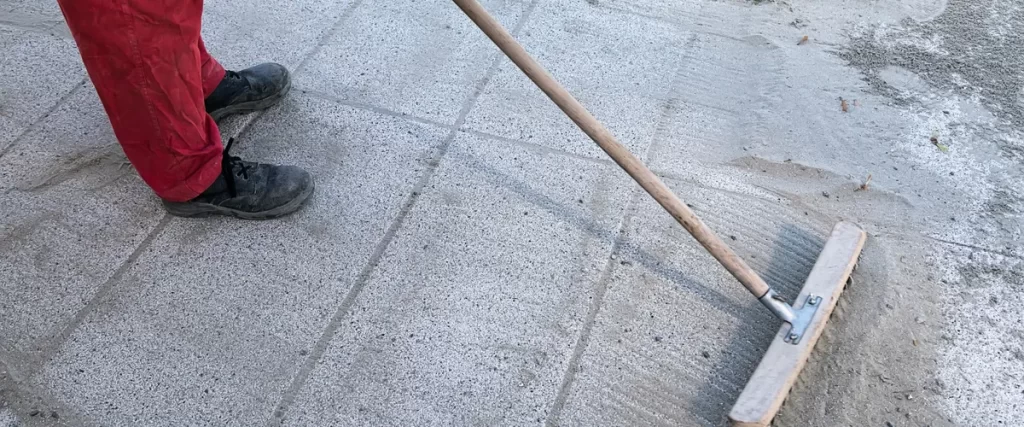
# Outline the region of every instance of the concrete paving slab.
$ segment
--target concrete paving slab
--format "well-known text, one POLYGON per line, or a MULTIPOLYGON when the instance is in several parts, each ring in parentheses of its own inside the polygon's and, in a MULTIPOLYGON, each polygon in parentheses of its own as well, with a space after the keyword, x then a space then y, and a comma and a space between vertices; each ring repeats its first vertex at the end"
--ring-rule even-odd
POLYGON ((5 70, 0 76, 0 153, 4 152, 14 140, 55 105, 64 96, 80 83, 85 75, 77 50, 72 41, 51 35, 4 26, 0 21, 0 69, 5 70))
MULTIPOLYGON (((738 191, 742 182, 757 182, 768 191, 805 201, 812 209, 897 230, 907 230, 905 210, 922 201, 923 189, 951 176, 951 162, 944 159, 943 170, 925 173, 918 163, 899 153, 905 150, 939 152, 933 147, 915 144, 905 119, 881 97, 862 92, 864 83, 833 56, 811 45, 799 45, 774 32, 733 38, 700 32, 694 39, 673 94, 677 97, 659 130, 649 154, 649 165, 659 172, 738 191), (858 187, 871 175, 869 188, 880 191, 858 191, 858 187), (848 111, 843 112, 840 100, 847 99, 848 111)), ((731 9, 749 9, 725 3, 702 9, 703 17, 719 16, 731 9)), ((942 191, 928 196, 952 204, 966 196, 961 192, 942 191)), ((926 216, 941 216, 937 210, 928 210, 926 216)))
POLYGON ((67 96, 66 101, 52 112, 33 133, 28 134, 15 146, 11 147, 0 161, 0 190, 36 191, 66 182, 78 189, 91 189, 101 187, 106 183, 123 175, 134 173, 116 140, 99 98, 91 84, 87 83, 67 96))
POLYGON ((310 205, 294 216, 274 222, 242 222, 230 219, 198 221, 175 219, 154 240, 104 299, 32 382, 92 420, 104 424, 252 426, 264 424, 301 363, 416 183, 430 151, 438 146, 450 131, 294 95, 256 124, 239 143, 238 155, 253 159, 303 165, 316 175, 318 188, 310 205))
MULTIPOLYGON (((686 41, 689 35, 676 29, 673 25, 598 7, 583 1, 541 2, 530 21, 522 29, 518 38, 527 50, 563 85, 601 121, 635 154, 642 157, 650 143, 668 99, 675 73, 686 52, 686 41)), ((509 60, 503 59, 497 73, 490 81, 466 120, 466 128, 504 137, 526 141, 573 153, 604 158, 604 154, 509 60)))
POLYGON ((112 182, 99 191, 82 191, 64 186, 37 194, 9 193, 0 197, 5 206, 0 211, 4 224, 1 228, 4 256, 0 263, 0 272, 3 276, 0 303, 2 318, 0 351, 11 365, 11 369, 23 374, 36 366, 49 346, 58 343, 64 330, 77 314, 115 273, 156 224, 163 212, 150 198, 138 198, 137 192, 144 191, 142 183, 132 176, 112 182))
POLYGON ((292 69, 317 48, 322 39, 343 16, 355 0, 303 0, 284 2, 268 0, 243 1, 235 0, 211 0, 204 2, 202 33, 206 48, 226 68, 238 70, 269 61, 280 63, 292 69))
MULTIPOLYGON (((32 15, 46 18, 49 20, 58 20, 63 21, 62 13, 56 1, 40 0, 7 0, 0 8, 0 12, 5 13, 10 13, 19 12, 25 15, 32 15)), ((2 22, 3 25, 9 25, 9 22, 2 22)))
POLYGON ((782 56, 776 46, 764 45, 764 38, 731 39, 715 35, 697 34, 691 41, 679 71, 677 83, 672 88, 674 100, 659 131, 650 155, 652 168, 668 171, 684 170, 695 164, 720 164, 750 154, 748 150, 764 148, 765 140, 771 140, 771 150, 776 153, 786 151, 774 135, 764 135, 767 107, 779 108, 777 93, 783 79, 779 69, 763 69, 763 64, 780 62, 782 56))
POLYGON ((16 375, 21 375, 37 364, 49 346, 57 344, 65 327, 115 273, 158 222, 163 213, 142 181, 127 167, 93 91, 82 87, 63 105, 26 135, 0 159, 0 252, 5 253, 0 262, 0 324, 0 352, 16 375))
MULTIPOLYGON (((894 111, 887 114, 884 98, 862 93, 864 84, 858 75, 848 72, 840 60, 813 47, 797 45, 799 31, 790 36, 767 32, 738 37, 701 33, 694 38, 674 89, 677 100, 659 132, 651 154, 652 166, 660 170, 680 171, 694 164, 716 165, 728 163, 738 158, 753 156, 778 162, 793 161, 816 167, 828 166, 830 172, 851 175, 861 179, 871 172, 883 169, 910 169, 911 165, 892 155, 893 148, 905 144, 900 137, 906 125, 894 111), (843 98, 848 106, 843 112, 843 98)), ((896 184, 887 174, 879 174, 880 184, 896 184)), ((724 3, 706 15, 723 14, 724 3)))
POLYGON ((690 1, 684 2, 669 0, 596 0, 589 3, 603 7, 619 10, 659 20, 682 24, 690 24, 699 21, 702 10, 707 6, 705 2, 690 1))
MULTIPOLYGON (((1019 315, 1024 303, 1021 290, 1024 285, 1024 258, 1005 252, 993 252, 965 246, 942 245, 945 253, 937 261, 936 280, 951 291, 943 295, 944 308, 942 316, 951 320, 941 339, 947 347, 939 356, 940 395, 948 402, 955 402, 954 413, 971 413, 979 425, 1013 425, 1020 422, 1024 377, 1024 316, 1019 315), (980 354, 984 354, 985 363, 972 363, 980 354), (988 408, 979 408, 970 402, 986 402, 988 408)), ((916 318, 916 323, 938 324, 936 316, 916 318)))
POLYGON ((7 427, 17 427, 17 420, 12 412, 6 409, 2 409, 4 410, 0 410, 0 426, 7 427))
MULTIPOLYGON (((475 90, 499 51, 453 3, 400 0, 385 2, 362 2, 346 22, 311 59, 297 80, 297 86, 347 100, 384 108, 448 124, 454 124, 465 102, 475 90)), ((523 0, 488 0, 480 2, 506 27, 513 28, 531 2, 523 0)))
POLYGON ((670 115, 656 137, 649 155, 649 167, 662 172, 685 173, 695 166, 722 164, 747 155, 744 149, 747 145, 749 134, 743 130, 743 120, 741 114, 686 101, 676 101, 670 115), (716 150, 705 149, 709 145, 717 146, 716 150))
POLYGON ((7 0, 0 7, 0 26, 13 27, 41 33, 53 35, 70 39, 70 34, 65 24, 63 15, 56 1, 38 0, 7 0))
MULTIPOLYGON (((573 385, 557 425, 637 425, 722 426, 729 408, 781 325, 655 202, 644 197, 625 231, 607 286, 602 309, 598 312, 573 385)), ((672 189, 687 196, 705 222, 728 241, 779 293, 791 298, 800 290, 832 226, 827 219, 807 214, 785 203, 668 180, 672 189)))
POLYGON ((285 419, 285 425, 525 425, 542 423, 557 392, 629 197, 628 177, 608 165, 460 134, 389 247, 285 419))

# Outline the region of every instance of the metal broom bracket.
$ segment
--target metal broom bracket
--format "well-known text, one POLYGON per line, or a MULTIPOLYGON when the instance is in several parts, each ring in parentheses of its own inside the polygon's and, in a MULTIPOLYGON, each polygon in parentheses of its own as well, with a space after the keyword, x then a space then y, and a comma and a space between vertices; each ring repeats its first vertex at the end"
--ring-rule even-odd
POLYGON ((801 308, 795 309, 791 306, 783 301, 771 288, 767 293, 759 299, 774 315, 791 326, 785 337, 785 342, 793 345, 798 344, 810 325, 811 321, 821 305, 820 303, 822 299, 820 296, 812 295, 807 296, 801 308))

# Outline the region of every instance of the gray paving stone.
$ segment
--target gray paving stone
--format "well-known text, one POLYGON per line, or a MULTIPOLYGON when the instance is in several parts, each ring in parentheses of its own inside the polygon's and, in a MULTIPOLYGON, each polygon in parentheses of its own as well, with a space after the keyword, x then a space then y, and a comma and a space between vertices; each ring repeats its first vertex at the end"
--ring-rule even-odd
MULTIPOLYGON (((8 13, 19 12, 23 15, 29 15, 41 17, 51 20, 58 20, 63 21, 62 13, 56 1, 40 0, 6 0, 0 8, 0 12, 8 13)), ((5 26, 11 23, 4 22, 5 26)))
POLYGON ((107 120, 92 88, 82 88, 0 159, 0 254, 0 327, 0 355, 20 374, 38 362, 42 353, 144 239, 163 215, 148 189, 130 167, 126 167, 107 120))
POLYGON ((67 325, 142 241, 164 213, 150 198, 140 198, 138 193, 145 190, 140 181, 131 176, 112 181, 101 189, 91 190, 62 186, 36 194, 10 193, 0 196, 5 207, 0 210, 3 258, 0 262, 0 274, 4 278, 0 287, 0 308, 2 312, 0 328, 0 351, 21 374, 36 364, 40 356, 67 325))
POLYGON ((705 165, 716 165, 725 163, 748 154, 742 149, 749 143, 748 134, 743 129, 743 118, 740 113, 718 109, 697 103, 679 100, 675 103, 670 115, 656 136, 650 152, 649 166, 657 171, 684 173, 705 165), (708 146, 718 147, 714 150, 708 150, 708 146))
POLYGON ((80 83, 85 74, 77 49, 71 41, 50 35, 7 27, 0 24, 0 69, 5 70, 0 75, 0 154, 4 151, 11 143, 74 87, 80 83))
POLYGON ((81 189, 96 188, 120 176, 133 173, 113 134, 109 121, 92 85, 88 83, 70 94, 65 103, 57 108, 34 133, 27 135, 0 160, 0 189, 15 189, 23 191, 33 191, 47 188, 72 179, 74 187, 81 189))
POLYGON ((286 425, 521 425, 542 422, 557 391, 629 197, 628 177, 607 165, 461 134, 391 244, 286 417, 286 425))
POLYGON ((61 11, 56 1, 40 0, 6 0, 0 7, 0 26, 12 27, 69 38, 70 34, 67 28, 61 11))
POLYGON ((90 315, 32 382, 93 420, 106 424, 251 426, 264 424, 318 337, 421 174, 427 157, 449 131, 294 95, 261 119, 240 142, 238 154, 247 158, 306 166, 316 175, 318 189, 310 205, 296 215, 273 222, 243 222, 229 219, 187 220, 175 219, 147 248, 94 313, 90 315))
MULTIPOLYGON (((823 90, 820 85, 806 84, 809 79, 826 78, 832 83, 855 86, 861 82, 838 71, 842 66, 835 60, 808 55, 807 47, 757 35, 732 38, 711 34, 699 34, 694 37, 673 91, 675 99, 659 129, 650 152, 649 165, 656 170, 684 176, 706 167, 738 166, 763 176, 749 179, 764 179, 776 168, 784 170, 790 178, 809 178, 800 184, 821 185, 830 177, 839 177, 842 184, 861 183, 869 173, 875 172, 874 184, 906 188, 906 182, 879 171, 884 169, 903 170, 915 169, 920 166, 891 154, 900 133, 891 130, 907 126, 897 114, 890 117, 862 116, 853 113, 872 108, 881 101, 862 99, 858 101, 838 90, 823 90), (849 112, 842 112, 840 100, 844 95, 847 99, 849 112), (803 95, 805 101, 793 102, 793 94, 803 95), (749 167, 750 161, 763 163, 762 167, 749 167)), ((809 192, 815 194, 839 190, 829 188, 809 192)), ((868 218, 887 213, 877 211, 868 218)), ((934 175, 929 182, 943 177, 934 175)))
MULTIPOLYGON (((736 398, 781 324, 774 318, 666 213, 646 196, 629 223, 608 283, 603 306, 597 317, 558 425, 641 425, 722 426, 731 403, 736 398)), ((700 187, 669 180, 668 184, 680 194, 685 194, 700 216, 785 297, 792 298, 799 291, 832 225, 830 219, 804 215, 799 209, 784 202, 700 187)))
POLYGON ((765 128, 767 111, 785 108, 773 94, 782 86, 783 76, 779 75, 779 69, 763 65, 783 62, 778 48, 764 45, 764 38, 731 39, 711 34, 698 34, 691 42, 691 47, 679 73, 680 78, 673 90, 676 100, 657 137, 650 156, 651 167, 662 171, 684 172, 694 166, 722 164, 741 157, 758 154, 772 157, 790 149, 791 144, 782 145, 787 136, 765 128), (763 64, 755 68, 754 63, 763 64))
MULTIPOLYGON (((971 402, 1015 402, 1021 392, 1016 385, 1024 383, 1024 320, 1019 314, 1024 307, 1024 298, 1020 291, 1024 278, 1024 258, 1003 255, 1024 250, 1019 244, 1000 254, 964 246, 930 243, 931 247, 939 246, 942 251, 936 262, 935 274, 939 275, 941 286, 956 289, 955 304, 963 308, 962 312, 948 318, 949 325, 942 339, 951 341, 970 340, 972 345, 945 351, 939 356, 937 365, 941 370, 938 376, 946 385, 942 394, 963 396, 964 402, 953 408, 963 412, 973 411, 971 402), (972 261, 965 267, 951 267, 958 265, 957 259, 968 259, 972 261), (985 363, 976 363, 980 356, 985 363), (999 331, 1013 331, 1008 334, 999 331)), ((1008 404, 985 412, 978 421, 978 425, 1011 425, 1017 422, 1020 405, 1008 404)), ((915 315, 914 324, 919 327, 939 321, 937 317, 921 313, 915 315)), ((898 328, 892 328, 894 334, 908 329, 905 324, 898 328)))
MULTIPOLYGON (((805 141, 790 142, 793 130, 786 131, 771 123, 777 120, 774 110, 787 110, 788 106, 780 104, 780 97, 774 95, 784 88, 785 77, 779 67, 763 65, 782 63, 784 56, 778 46, 770 44, 762 37, 753 37, 746 39, 731 39, 717 35, 699 34, 691 42, 691 47, 679 72, 680 77, 673 91, 676 100, 656 138, 651 154, 651 166, 657 169, 671 171, 684 170, 694 164, 720 164, 743 156, 758 155, 770 157, 781 152, 791 152, 805 145, 805 141)), ((783 121, 800 120, 795 113, 793 118, 783 121)))
POLYGON ((0 247, 6 256, 0 258, 0 327, 0 353, 7 355, 12 369, 22 371, 34 365, 41 353, 141 242, 163 215, 148 189, 127 165, 92 87, 79 89, 51 115, 23 137, 0 161, 0 247))
MULTIPOLYGON (((668 0, 599 0, 599 6, 673 24, 690 31, 716 37, 738 39, 753 35, 764 34, 766 28, 780 27, 788 15, 784 12, 784 8, 770 9, 751 2, 723 2, 711 0, 680 1, 668 0)), ((789 28, 798 34, 798 28, 789 28)))
MULTIPOLYGON (((453 3, 397 0, 385 2, 363 2, 339 30, 313 58, 297 80, 299 87, 329 94, 339 98, 372 105, 445 123, 454 124, 467 98, 471 95, 499 51, 453 3)), ((487 0, 480 2, 507 27, 512 29, 530 2, 525 0, 487 0)))
POLYGON ((680 24, 692 24, 700 20, 701 12, 709 2, 700 0, 696 1, 654 0, 600 0, 596 2, 603 7, 625 11, 652 18, 680 24))
MULTIPOLYGON (((686 53, 685 42, 688 36, 669 24, 594 6, 584 1, 556 1, 541 3, 521 31, 520 42, 544 67, 601 121, 635 154, 642 157, 650 144, 669 96, 675 72, 686 53)), ((466 121, 466 128, 535 143, 574 153, 598 157, 606 156, 507 58, 487 86, 466 121)))
POLYGON ((241 69, 266 61, 278 62, 290 68, 297 66, 299 62, 314 50, 322 38, 342 16, 345 10, 351 6, 353 0, 303 0, 284 2, 269 0, 244 1, 238 0, 211 0, 204 3, 202 34, 206 48, 221 64, 230 69, 241 69))
POLYGON ((0 409, 0 427, 18 427, 18 420, 14 413, 7 409, 0 409))

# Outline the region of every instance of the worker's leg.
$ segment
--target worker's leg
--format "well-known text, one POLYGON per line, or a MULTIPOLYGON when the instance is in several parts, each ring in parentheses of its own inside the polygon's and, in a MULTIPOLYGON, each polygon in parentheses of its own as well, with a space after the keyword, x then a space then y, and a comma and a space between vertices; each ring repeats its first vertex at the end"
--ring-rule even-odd
POLYGON ((201 66, 202 86, 204 98, 209 97, 225 77, 226 71, 220 63, 207 52, 205 44, 201 38, 198 43, 201 66))
POLYGON ((80 51, 85 66, 111 122, 114 132, 125 153, 140 175, 162 199, 182 202, 196 197, 210 186, 220 173, 222 148, 219 131, 214 121, 206 114, 201 83, 199 38, 203 0, 184 0, 177 2, 145 0, 59 0, 60 5, 80 51))
MULTIPOLYGON (((59 0, 68 25, 77 43, 84 63, 107 113, 116 136, 132 164, 173 213, 181 215, 220 213, 253 218, 271 217, 295 210, 312 191, 312 179, 300 169, 251 163, 223 155, 218 127, 206 111, 203 78, 204 55, 200 37, 202 0, 163 1, 159 0, 59 0)), ((223 79, 210 94, 216 93, 223 79)))

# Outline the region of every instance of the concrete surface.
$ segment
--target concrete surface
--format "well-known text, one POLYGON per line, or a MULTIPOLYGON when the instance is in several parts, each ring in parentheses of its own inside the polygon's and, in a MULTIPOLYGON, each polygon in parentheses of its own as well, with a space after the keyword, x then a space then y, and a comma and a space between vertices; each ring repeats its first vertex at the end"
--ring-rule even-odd
POLYGON ((164 215, 161 208, 148 200, 125 197, 139 182, 117 145, 93 88, 79 86, 50 115, 39 121, 6 153, 0 166, 0 191, 4 192, 4 201, 0 207, 3 256, 0 260, 4 297, 0 302, 4 319, 0 326, 5 362, 16 376, 31 372, 33 361, 45 357, 66 335, 78 316, 102 290, 164 215))
POLYGON ((4 72, 0 77, 0 98, 2 102, 0 110, 0 153, 6 151, 17 136, 26 131, 30 126, 56 106, 61 99, 75 87, 81 84, 85 74, 73 42, 51 35, 32 32, 20 28, 0 27, 0 49, 3 53, 0 63, 4 72))
MULTIPOLYGON (((120 151, 57 6, 48 0, 0 0, 0 426, 217 425, 656 425, 719 426, 779 325, 643 192, 595 147, 450 3, 407 0, 207 1, 203 27, 207 48, 232 69, 275 60, 293 69, 295 90, 279 107, 222 121, 222 135, 237 137, 239 156, 304 166, 317 176, 317 193, 304 211, 280 221, 184 220, 167 216, 120 151)), ((860 222, 870 234, 859 268, 775 424, 782 426, 1019 426, 1024 404, 1023 198, 1024 120, 1021 111, 1024 9, 1011 0, 777 0, 488 0, 484 2, 542 63, 786 297, 796 295, 833 223, 842 219, 860 222)))
POLYGON ((551 396, 557 393, 577 336, 584 324, 593 287, 611 251, 614 236, 629 200, 628 179, 608 165, 463 134, 457 138, 359 295, 349 310, 352 314, 338 324, 333 340, 298 395, 284 425, 471 425, 534 424, 544 421, 551 396), (564 180, 564 171, 573 171, 573 180, 564 180))
MULTIPOLYGON (((494 47, 457 8, 440 7, 434 2, 382 2, 363 5, 353 10, 349 19, 332 34, 309 60, 309 64, 297 79, 297 84, 302 88, 346 101, 375 106, 450 125, 454 125, 466 101, 476 89, 477 83, 487 72, 494 57, 494 47)), ((519 22, 530 3, 522 1, 493 1, 488 3, 491 11, 503 24, 511 28, 519 22)))
POLYGON ((226 220, 199 223, 170 221, 112 286, 109 298, 102 299, 34 380, 41 387, 82 407, 101 399, 109 404, 93 417, 115 424, 147 423, 253 425, 266 419, 297 365, 301 363, 342 298, 399 211, 423 169, 430 150, 440 144, 449 131, 296 95, 274 112, 286 126, 253 126, 239 155, 261 156, 271 150, 280 161, 304 164, 317 174, 320 197, 302 214, 288 219, 292 226, 269 229, 262 224, 226 220), (190 250, 166 252, 158 248, 179 247, 192 241, 190 250), (281 145, 286 136, 304 141, 300 144, 281 145))
MULTIPOLYGON (((540 2, 533 18, 522 27, 520 41, 569 90, 577 95, 596 117, 602 117, 608 127, 615 130, 622 143, 639 155, 644 155, 657 125, 661 107, 666 101, 680 54, 679 49, 686 37, 685 32, 664 23, 593 7, 584 1, 560 0, 540 2)), ((502 58, 501 64, 466 120, 466 129, 538 144, 577 154, 606 158, 602 152, 508 59, 502 58)))

